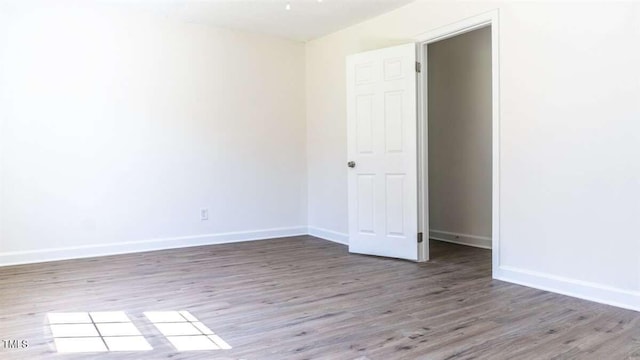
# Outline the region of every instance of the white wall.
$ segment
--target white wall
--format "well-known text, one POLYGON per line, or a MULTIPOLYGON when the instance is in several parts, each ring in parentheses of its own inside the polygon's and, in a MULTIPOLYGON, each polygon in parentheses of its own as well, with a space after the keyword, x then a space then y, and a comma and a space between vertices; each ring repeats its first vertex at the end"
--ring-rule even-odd
POLYGON ((492 95, 491 27, 485 27, 428 45, 428 55, 425 67, 428 74, 428 115, 429 217, 430 237, 476 246, 491 247, 492 205, 492 95))
POLYGON ((304 43, 172 21, 117 6, 41 6, 0 6, 0 153, 0 264, 116 252, 306 233, 306 164, 304 96, 304 43), (208 208, 210 221, 200 221, 200 208, 208 208))
POLYGON ((379 17, 308 43, 306 49, 308 162, 309 190, 309 226, 344 234, 347 230, 346 203, 347 179, 344 60, 346 55, 400 43, 412 42, 416 35, 499 7, 501 151, 500 229, 494 229, 501 237, 500 267, 495 274, 501 278, 596 300, 640 309, 640 244, 636 227, 640 220, 640 137, 640 48, 640 7, 639 3, 463 2, 441 2, 419 1, 379 17))

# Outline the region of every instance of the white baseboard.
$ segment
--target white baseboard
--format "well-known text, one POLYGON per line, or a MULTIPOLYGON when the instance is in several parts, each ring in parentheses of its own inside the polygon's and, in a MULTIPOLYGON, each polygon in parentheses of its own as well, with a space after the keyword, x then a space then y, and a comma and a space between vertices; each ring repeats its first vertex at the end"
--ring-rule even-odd
POLYGON ((465 234, 430 229, 429 234, 430 239, 438 240, 452 243, 464 245, 486 249, 492 249, 492 239, 489 237, 480 236, 465 234))
POLYGON ((133 253, 178 248, 239 242, 269 239, 274 238, 307 235, 307 226, 266 229, 261 230, 223 233, 157 239, 109 244, 91 245, 27 251, 0 253, 0 266, 5 266, 63 260, 133 253))
POLYGON ((314 227, 308 227, 308 235, 309 235, 323 239, 345 245, 348 245, 349 241, 348 234, 344 233, 337 232, 330 230, 314 227))
POLYGON ((506 266, 502 266, 498 269, 494 269, 494 278, 500 280, 534 288, 605 304, 637 311, 640 311, 640 292, 615 288, 595 283, 587 282, 531 271, 506 266))

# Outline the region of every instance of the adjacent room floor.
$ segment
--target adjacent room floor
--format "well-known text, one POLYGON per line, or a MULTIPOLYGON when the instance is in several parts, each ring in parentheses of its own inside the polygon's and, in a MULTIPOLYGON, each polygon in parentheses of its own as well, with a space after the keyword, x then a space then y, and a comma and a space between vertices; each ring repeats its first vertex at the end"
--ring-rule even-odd
POLYGON ((27 349, 0 349, 0 358, 7 359, 307 359, 313 358, 336 359, 617 359, 640 358, 640 313, 629 311, 491 279, 491 251, 432 241, 432 261, 426 264, 349 254, 346 247, 308 236, 300 237, 162 251, 0 268, 0 333, 3 339, 28 340, 27 349), (61 312, 100 312, 123 311, 153 349, 142 352, 106 352, 98 354, 57 354, 47 314, 61 312), (188 311, 233 348, 229 349, 178 352, 144 312, 188 311))

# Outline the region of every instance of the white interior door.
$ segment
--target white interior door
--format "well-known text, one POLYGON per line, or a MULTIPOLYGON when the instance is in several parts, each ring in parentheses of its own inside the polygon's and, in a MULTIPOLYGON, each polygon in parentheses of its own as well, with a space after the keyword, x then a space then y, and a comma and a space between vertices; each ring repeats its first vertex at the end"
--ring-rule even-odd
POLYGON ((417 235, 418 231, 417 142, 416 75, 415 64, 416 56, 414 43, 347 56, 348 166, 349 252, 418 260, 417 235))

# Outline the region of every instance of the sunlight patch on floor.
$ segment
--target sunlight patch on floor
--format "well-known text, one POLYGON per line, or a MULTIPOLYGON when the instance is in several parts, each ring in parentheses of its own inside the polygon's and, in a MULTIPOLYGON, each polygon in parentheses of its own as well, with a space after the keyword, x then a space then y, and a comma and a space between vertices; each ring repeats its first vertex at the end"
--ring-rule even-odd
POLYGON ((223 349, 231 349, 232 347, 221 338, 214 333, 205 325, 187 311, 162 311, 160 312, 145 312, 144 314, 171 343, 178 351, 208 350, 223 349))
POLYGON ((129 351, 143 351, 152 350, 151 346, 146 340, 124 312, 97 312, 49 313, 47 317, 57 351, 61 353, 86 352, 129 351))
MULTIPOLYGON (((59 353, 88 352, 142 351, 152 350, 151 346, 125 313, 121 311, 112 312, 83 312, 51 313, 47 314, 49 326, 54 339, 55 347, 59 353)), ((144 313, 147 319, 152 322, 160 333, 179 351, 231 349, 230 345, 212 331, 188 311, 153 311, 144 313)))

